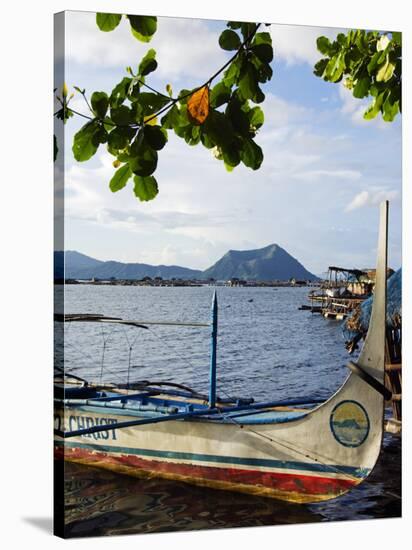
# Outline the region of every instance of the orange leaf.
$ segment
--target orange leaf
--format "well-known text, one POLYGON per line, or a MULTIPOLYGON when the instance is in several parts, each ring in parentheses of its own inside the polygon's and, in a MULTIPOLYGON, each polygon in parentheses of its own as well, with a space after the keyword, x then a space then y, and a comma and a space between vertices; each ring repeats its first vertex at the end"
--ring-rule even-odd
POLYGON ((207 85, 192 94, 187 103, 187 107, 189 116, 194 123, 200 124, 204 123, 209 113, 209 89, 207 85))

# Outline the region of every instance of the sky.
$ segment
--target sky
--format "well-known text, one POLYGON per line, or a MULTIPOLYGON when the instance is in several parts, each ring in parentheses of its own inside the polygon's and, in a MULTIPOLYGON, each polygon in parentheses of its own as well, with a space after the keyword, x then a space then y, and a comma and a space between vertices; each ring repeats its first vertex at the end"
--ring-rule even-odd
MULTIPOLYGON (((126 188, 114 195, 107 186, 113 173, 112 158, 102 145, 93 159, 80 163, 74 160, 71 149, 74 134, 84 122, 78 117, 71 118, 65 127, 65 169, 64 173, 65 249, 78 251, 98 259, 185 266, 205 270, 230 249, 247 250, 277 243, 315 274, 323 274, 330 265, 362 268, 375 266, 379 201, 390 200, 389 263, 396 270, 401 264, 401 120, 386 124, 381 118, 365 122, 362 117, 367 101, 355 99, 341 84, 327 83, 313 75, 313 65, 321 56, 316 49, 316 38, 322 34, 334 38, 341 29, 271 24, 270 29, 274 47, 273 76, 270 83, 263 85, 265 122, 256 139, 265 154, 261 169, 253 171, 240 164, 231 174, 202 146, 190 147, 170 131, 167 146, 159 154, 159 163, 155 175, 159 185, 159 195, 151 202, 141 202, 133 196, 131 179, 126 188)), ((162 91, 170 83, 175 94, 182 88, 194 88, 209 78, 230 56, 217 45, 226 22, 158 17, 158 30, 149 45, 139 42, 132 36, 125 20, 113 32, 103 33, 96 27, 94 13, 66 12, 65 79, 71 93, 73 86, 85 87, 87 95, 97 90, 109 92, 125 75, 126 66, 136 67, 149 48, 156 49, 158 67, 145 82, 162 91)), ((87 106, 77 93, 70 104, 74 109, 87 114, 87 106)))

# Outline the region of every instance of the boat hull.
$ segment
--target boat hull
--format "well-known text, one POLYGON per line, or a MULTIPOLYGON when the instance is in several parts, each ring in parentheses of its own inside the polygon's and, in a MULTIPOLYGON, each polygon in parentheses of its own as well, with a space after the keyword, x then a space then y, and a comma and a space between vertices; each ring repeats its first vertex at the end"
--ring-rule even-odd
MULTIPOLYGON (((189 419, 155 424, 112 429, 66 439, 56 437, 56 455, 67 460, 101 467, 117 472, 139 477, 156 476, 215 488, 250 493, 300 503, 318 502, 335 498, 347 492, 366 478, 375 464, 381 444, 383 408, 383 399, 377 408, 375 390, 351 374, 342 389, 327 402, 296 419, 256 423, 259 416, 229 420, 189 419), (347 428, 349 416, 353 415, 353 411, 366 411, 368 427, 347 428), (362 385, 363 404, 345 398, 345 394, 351 394, 362 385), (342 409, 345 414, 336 419, 336 412, 342 409)), ((141 418, 138 413, 128 414, 126 410, 109 411, 90 406, 67 407, 56 414, 56 428, 68 431, 92 426, 109 425, 141 418)), ((357 418, 357 422, 360 426, 363 419, 357 418)))
POLYGON ((56 457, 73 462, 106 469, 119 473, 141 478, 148 477, 158 477, 212 488, 246 493, 298 503, 318 502, 335 498, 345 493, 362 481, 322 475, 321 473, 310 474, 297 470, 287 473, 281 471, 253 469, 227 464, 220 466, 207 466, 190 463, 184 463, 172 460, 164 461, 160 457, 153 459, 144 458, 135 451, 131 452, 124 449, 91 449, 87 446, 74 445, 69 447, 56 446, 56 457))

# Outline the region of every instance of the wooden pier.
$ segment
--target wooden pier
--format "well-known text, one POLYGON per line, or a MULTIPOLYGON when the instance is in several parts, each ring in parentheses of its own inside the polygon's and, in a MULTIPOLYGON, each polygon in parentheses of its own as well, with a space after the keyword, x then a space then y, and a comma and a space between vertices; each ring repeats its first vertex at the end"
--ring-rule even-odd
POLYGON ((308 299, 310 301, 310 305, 304 304, 297 309, 307 311, 311 311, 311 313, 318 313, 322 315, 326 318, 340 320, 342 320, 367 298, 367 296, 363 297, 332 297, 325 294, 309 294, 308 299))

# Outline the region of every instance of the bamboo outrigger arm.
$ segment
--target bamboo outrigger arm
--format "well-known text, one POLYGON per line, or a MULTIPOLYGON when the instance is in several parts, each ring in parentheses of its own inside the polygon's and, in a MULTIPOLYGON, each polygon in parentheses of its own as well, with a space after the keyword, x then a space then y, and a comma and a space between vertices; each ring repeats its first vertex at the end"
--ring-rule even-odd
POLYGON ((130 320, 114 317, 108 317, 96 314, 54 314, 54 320, 58 322, 96 322, 127 325, 145 329, 148 329, 147 325, 172 326, 201 327, 208 327, 211 325, 207 323, 181 322, 175 321, 152 321, 130 320))

